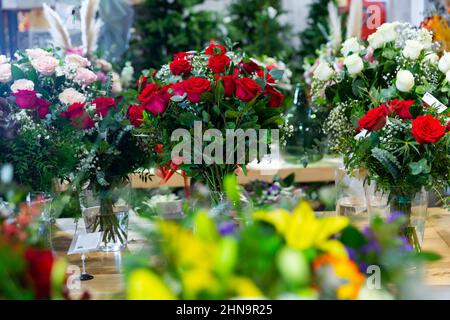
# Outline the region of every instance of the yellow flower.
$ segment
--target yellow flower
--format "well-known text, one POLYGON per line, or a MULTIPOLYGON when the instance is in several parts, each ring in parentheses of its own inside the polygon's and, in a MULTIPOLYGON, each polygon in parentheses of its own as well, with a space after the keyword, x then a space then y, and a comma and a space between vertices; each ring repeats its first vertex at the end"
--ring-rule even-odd
POLYGON ((214 296, 218 294, 221 288, 218 281, 210 271, 203 269, 193 269, 191 270, 182 272, 182 279, 184 298, 189 299, 194 299, 199 298, 199 293, 208 293, 214 296))
POLYGON ((229 289, 236 297, 243 298, 260 298, 264 297, 263 293, 260 290, 250 279, 243 277, 233 277, 228 280, 229 289))
POLYGON ((340 256, 347 257, 347 253, 343 244, 336 240, 330 239, 331 236, 339 232, 349 224, 348 218, 340 216, 316 218, 312 209, 307 202, 302 201, 296 209, 291 213, 283 209, 280 209, 269 212, 261 211, 255 213, 254 219, 267 222, 273 225, 279 234, 283 235, 288 246, 297 249, 302 250, 310 248, 315 248, 340 256))
POLYGON ((127 283, 128 299, 131 300, 173 300, 177 298, 174 295, 159 277, 149 270, 145 269, 137 269, 131 273, 127 283))

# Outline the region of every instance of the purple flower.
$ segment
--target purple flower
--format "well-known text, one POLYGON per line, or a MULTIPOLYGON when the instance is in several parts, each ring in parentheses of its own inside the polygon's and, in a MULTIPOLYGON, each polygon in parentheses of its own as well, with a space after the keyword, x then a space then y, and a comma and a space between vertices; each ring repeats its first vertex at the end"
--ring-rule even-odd
POLYGON ((235 223, 231 221, 226 221, 228 222, 223 222, 219 224, 218 229, 219 229, 219 233, 223 236, 230 235, 234 233, 237 227, 235 223))
POLYGON ((403 213, 398 211, 395 211, 393 212, 387 217, 386 222, 388 223, 392 223, 399 219, 403 217, 404 215, 403 213))
POLYGON ((400 246, 400 251, 403 252, 409 252, 413 251, 413 246, 409 243, 408 239, 404 236, 402 236, 398 238, 401 240, 402 244, 402 246, 400 246))
POLYGON ((268 190, 268 193, 271 194, 278 193, 279 191, 279 187, 276 185, 274 184, 270 186, 268 190))

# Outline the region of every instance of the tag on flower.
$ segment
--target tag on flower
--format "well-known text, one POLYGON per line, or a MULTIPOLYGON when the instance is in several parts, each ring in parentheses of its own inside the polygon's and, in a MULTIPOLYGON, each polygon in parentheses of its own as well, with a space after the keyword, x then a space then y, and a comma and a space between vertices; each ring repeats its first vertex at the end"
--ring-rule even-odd
POLYGON ((368 134, 368 130, 364 129, 362 130, 354 137, 356 140, 360 140, 366 138, 366 137, 368 134))
POLYGON ((436 108, 438 113, 441 113, 443 112, 448 108, 443 104, 430 93, 428 92, 424 95, 423 100, 428 106, 436 108))

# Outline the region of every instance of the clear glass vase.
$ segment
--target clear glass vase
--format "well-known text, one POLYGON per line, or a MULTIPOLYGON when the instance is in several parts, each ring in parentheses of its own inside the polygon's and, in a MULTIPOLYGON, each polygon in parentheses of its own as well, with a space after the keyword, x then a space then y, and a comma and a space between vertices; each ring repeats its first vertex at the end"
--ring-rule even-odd
POLYGON ((94 192, 90 190, 85 190, 80 195, 80 203, 87 233, 97 232, 102 232, 102 241, 99 250, 104 251, 119 251, 127 247, 129 212, 129 207, 121 196, 121 190, 107 190, 100 192, 94 192))
POLYGON ((53 214, 52 206, 54 197, 53 193, 38 191, 33 191, 28 194, 27 198, 27 202, 28 206, 36 208, 40 210, 40 215, 37 221, 38 227, 36 236, 39 237, 35 241, 50 249, 53 249, 52 242, 52 229, 55 224, 56 220, 53 214))
POLYGON ((393 188, 390 193, 389 198, 390 211, 391 215, 401 215, 405 217, 406 222, 402 232, 406 237, 411 245, 413 245, 419 252, 423 242, 428 206, 428 193, 423 189, 416 193, 406 193, 399 188, 393 188))
POLYGON ((336 215, 347 216, 353 223, 360 224, 367 224, 369 221, 369 215, 368 215, 366 198, 364 188, 364 180, 363 175, 359 172, 355 172, 351 175, 348 175, 344 167, 337 168, 335 173, 336 197, 336 215))

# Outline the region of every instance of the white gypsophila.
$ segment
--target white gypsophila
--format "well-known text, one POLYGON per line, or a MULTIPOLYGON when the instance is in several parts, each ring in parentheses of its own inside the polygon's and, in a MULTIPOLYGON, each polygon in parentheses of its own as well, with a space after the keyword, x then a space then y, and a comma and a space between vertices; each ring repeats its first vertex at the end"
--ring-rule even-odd
POLYGON ((125 87, 129 87, 133 79, 134 71, 134 69, 130 61, 127 61, 124 68, 122 69, 120 77, 121 79, 122 85, 125 87))
POLYGON ((341 102, 343 103, 338 103, 334 109, 332 109, 328 117, 325 122, 324 129, 324 133, 329 136, 329 145, 330 151, 335 152, 344 152, 342 144, 348 134, 354 131, 354 129, 350 121, 345 114, 347 108, 351 107, 351 102, 341 102))
POLYGON ((431 49, 433 43, 432 40, 432 34, 430 31, 423 28, 417 29, 408 23, 398 23, 396 28, 398 35, 396 42, 396 47, 401 48, 405 48, 407 40, 414 40, 418 42, 427 50, 431 49))
POLYGON ((399 121, 395 119, 389 119, 386 123, 386 125, 381 129, 380 134, 380 147, 390 152, 394 152, 394 151, 398 150, 398 145, 395 140, 395 138, 401 136, 403 132, 409 131, 406 126, 408 126, 407 122, 403 121, 399 121))

